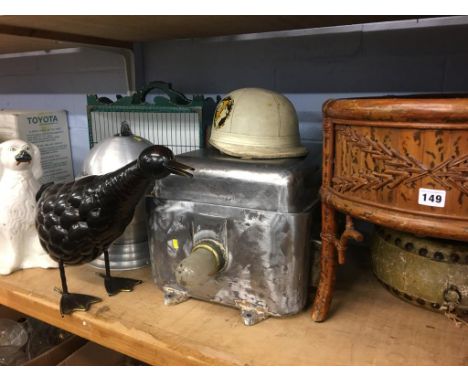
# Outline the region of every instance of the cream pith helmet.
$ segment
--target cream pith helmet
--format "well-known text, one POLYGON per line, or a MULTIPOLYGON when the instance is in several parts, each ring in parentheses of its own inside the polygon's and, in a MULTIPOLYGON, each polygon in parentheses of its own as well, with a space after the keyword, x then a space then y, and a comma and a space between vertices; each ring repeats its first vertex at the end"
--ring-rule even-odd
POLYGON ((243 88, 231 92, 218 103, 213 121, 209 143, 221 151, 232 156, 246 158, 276 158, 299 157, 307 154, 307 149, 301 145, 299 131, 297 115, 293 105, 285 96, 269 90, 257 88, 243 88))

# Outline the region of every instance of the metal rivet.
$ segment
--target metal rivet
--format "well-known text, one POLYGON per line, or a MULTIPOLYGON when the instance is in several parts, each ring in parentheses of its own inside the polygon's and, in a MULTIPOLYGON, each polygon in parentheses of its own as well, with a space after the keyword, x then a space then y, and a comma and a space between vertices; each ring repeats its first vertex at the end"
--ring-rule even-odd
POLYGON ((405 250, 410 251, 412 251, 414 249, 414 245, 410 242, 409 242, 405 244, 405 250))
POLYGON ((419 305, 425 305, 425 301, 422 299, 421 298, 417 298, 416 301, 419 305))
POLYGON ((438 261, 440 261, 444 260, 444 256, 442 252, 438 251, 434 253, 434 259, 438 261))
POLYGON ((449 302, 453 302, 459 304, 462 298, 462 296, 460 292, 456 286, 454 285, 450 285, 444 292, 444 301, 449 302))
POLYGON ((410 300, 408 301, 412 301, 413 300, 412 296, 409 295, 405 293, 403 295, 405 299, 410 300))
POLYGON ((440 304, 436 303, 432 303, 431 306, 431 307, 435 309, 439 309, 440 308, 440 304))
POLYGON ((423 256, 427 256, 428 250, 425 248, 420 248, 419 251, 419 255, 423 256))
POLYGON ((395 244, 399 246, 401 243, 401 239, 400 238, 396 238, 395 240, 395 244))
POLYGON ((454 253, 450 254, 450 257, 449 257, 451 261, 456 263, 457 262, 460 260, 460 255, 456 253, 454 253))

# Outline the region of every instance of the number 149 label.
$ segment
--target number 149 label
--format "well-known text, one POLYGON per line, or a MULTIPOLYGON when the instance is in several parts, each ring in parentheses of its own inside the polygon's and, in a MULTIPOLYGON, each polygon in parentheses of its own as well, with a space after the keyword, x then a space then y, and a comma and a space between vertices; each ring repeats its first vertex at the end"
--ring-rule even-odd
POLYGON ((444 190, 439 190, 419 188, 418 204, 436 207, 444 207, 445 203, 446 191, 444 190))

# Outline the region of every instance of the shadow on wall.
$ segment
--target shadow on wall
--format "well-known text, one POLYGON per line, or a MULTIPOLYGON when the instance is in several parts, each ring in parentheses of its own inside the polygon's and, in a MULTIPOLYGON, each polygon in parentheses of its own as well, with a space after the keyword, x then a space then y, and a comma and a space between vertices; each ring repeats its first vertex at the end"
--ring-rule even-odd
POLYGON ((266 88, 287 94, 340 93, 451 92, 468 90, 468 72, 464 69, 468 63, 468 25, 429 28, 341 33, 253 40, 217 39, 197 39, 147 43, 143 45, 145 75, 147 79, 166 78, 188 93, 226 93, 237 88, 253 86, 266 88))
POLYGON ((127 82, 124 64, 120 55, 93 49, 80 49, 76 48, 50 51, 22 57, 12 57, 8 55, 4 58, 0 55, 0 109, 57 110, 66 110, 68 114, 68 121, 72 148, 73 164, 75 174, 80 174, 82 162, 89 150, 88 135, 88 127, 86 111, 86 93, 99 93, 104 94, 127 93, 127 82))

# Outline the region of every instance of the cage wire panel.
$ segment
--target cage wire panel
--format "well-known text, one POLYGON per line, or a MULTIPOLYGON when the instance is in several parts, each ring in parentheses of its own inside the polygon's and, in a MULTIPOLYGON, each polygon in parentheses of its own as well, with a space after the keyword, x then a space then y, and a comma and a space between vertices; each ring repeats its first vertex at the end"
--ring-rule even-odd
POLYGON ((195 150, 203 146, 201 127, 201 117, 199 113, 195 112, 146 112, 124 111, 92 111, 90 115, 92 130, 92 138, 91 147, 106 138, 113 136, 118 133, 122 122, 125 121, 129 124, 133 134, 140 136, 150 141, 155 144, 168 146, 176 155, 186 152, 195 150))
POLYGON ((108 98, 95 95, 88 95, 87 102, 89 137, 90 148, 104 139, 120 133, 121 122, 127 122, 133 134, 140 136, 156 144, 169 147, 175 155, 205 147, 206 132, 212 120, 216 104, 212 98, 206 98, 202 95, 194 95, 192 99, 173 89, 170 83, 159 81, 153 81, 133 94, 125 97, 117 95, 115 102, 108 98), (148 101, 149 95, 152 91, 157 91, 161 94, 148 101))

